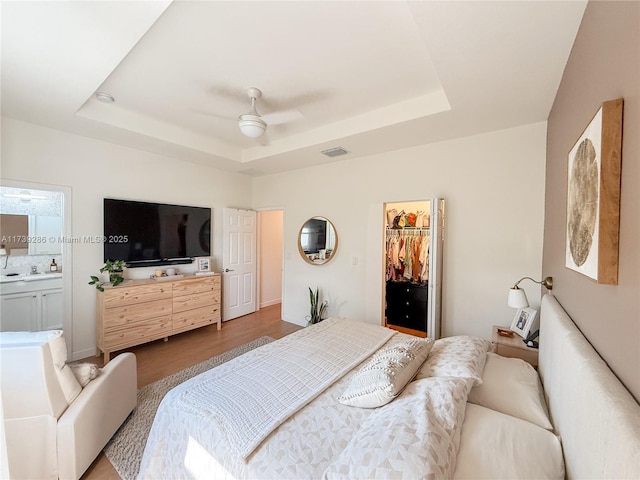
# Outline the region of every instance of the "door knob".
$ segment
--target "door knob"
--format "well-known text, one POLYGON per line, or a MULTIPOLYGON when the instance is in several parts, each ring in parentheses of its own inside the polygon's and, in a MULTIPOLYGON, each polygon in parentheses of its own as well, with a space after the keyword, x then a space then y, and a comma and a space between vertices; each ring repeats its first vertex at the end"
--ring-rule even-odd
POLYGON ((225 273, 230 272, 235 270, 231 269, 226 268, 222 271, 225 273))

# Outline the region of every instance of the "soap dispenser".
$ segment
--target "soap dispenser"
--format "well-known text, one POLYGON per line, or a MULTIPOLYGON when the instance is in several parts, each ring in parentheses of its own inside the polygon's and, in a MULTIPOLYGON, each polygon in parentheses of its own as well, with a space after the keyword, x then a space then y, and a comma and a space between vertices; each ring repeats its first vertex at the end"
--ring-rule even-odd
POLYGON ((55 259, 52 259, 52 261, 50 265, 50 272, 57 272, 58 270, 58 266, 55 261, 55 259))

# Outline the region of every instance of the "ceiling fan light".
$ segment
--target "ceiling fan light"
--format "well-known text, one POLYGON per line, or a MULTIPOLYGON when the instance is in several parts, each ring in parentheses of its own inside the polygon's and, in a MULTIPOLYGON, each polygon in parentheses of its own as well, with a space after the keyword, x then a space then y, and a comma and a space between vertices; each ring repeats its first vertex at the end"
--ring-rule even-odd
POLYGON ((267 126, 260 116, 252 114, 244 114, 240 116, 238 124, 241 132, 247 137, 256 138, 262 136, 265 132, 267 126))

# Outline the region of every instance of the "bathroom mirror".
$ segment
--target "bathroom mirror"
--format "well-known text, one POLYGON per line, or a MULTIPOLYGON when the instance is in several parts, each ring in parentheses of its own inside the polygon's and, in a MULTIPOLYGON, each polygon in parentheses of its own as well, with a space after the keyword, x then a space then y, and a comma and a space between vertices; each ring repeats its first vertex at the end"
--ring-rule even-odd
POLYGON ((338 237, 334 225, 326 218, 317 216, 309 219, 302 225, 299 233, 298 242, 298 247, 301 257, 308 263, 314 265, 321 265, 330 261, 336 254, 338 243, 338 237))
POLYGON ((63 250, 64 216, 64 208, 63 193, 57 189, 43 190, 26 187, 2 184, 0 188, 0 227, 1 241, 10 256, 61 255, 63 250))
POLYGON ((0 214, 0 232, 2 236, 1 241, 9 255, 58 255, 62 253, 62 244, 60 240, 63 235, 63 220, 61 216, 6 214, 0 214))

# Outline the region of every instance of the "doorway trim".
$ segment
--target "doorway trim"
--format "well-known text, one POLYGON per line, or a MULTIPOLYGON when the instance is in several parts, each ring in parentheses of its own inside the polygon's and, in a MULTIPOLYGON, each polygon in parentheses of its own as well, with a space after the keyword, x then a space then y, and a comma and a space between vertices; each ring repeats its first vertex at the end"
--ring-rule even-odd
POLYGON ((285 209, 281 207, 265 207, 257 209, 258 226, 257 231, 258 235, 257 242, 257 256, 258 262, 257 285, 257 304, 259 310, 262 301, 261 298, 261 291, 262 287, 261 282, 262 248, 263 241, 261 224, 262 218, 261 214, 267 212, 281 212, 282 220, 282 228, 280 232, 281 254, 281 278, 280 293, 281 317, 284 310, 285 299, 284 294, 285 276, 286 272, 285 267, 285 244, 284 239, 285 209))
MULTIPOLYGON (((66 342, 68 355, 73 361, 77 359, 72 357, 74 352, 73 345, 73 273, 72 242, 68 241, 63 241, 62 248, 64 262, 63 263, 63 325, 64 337, 66 342)), ((64 239, 71 239, 72 235, 72 188, 69 186, 48 184, 22 181, 0 178, 0 185, 8 187, 50 191, 62 193, 63 199, 63 235, 64 239)))

